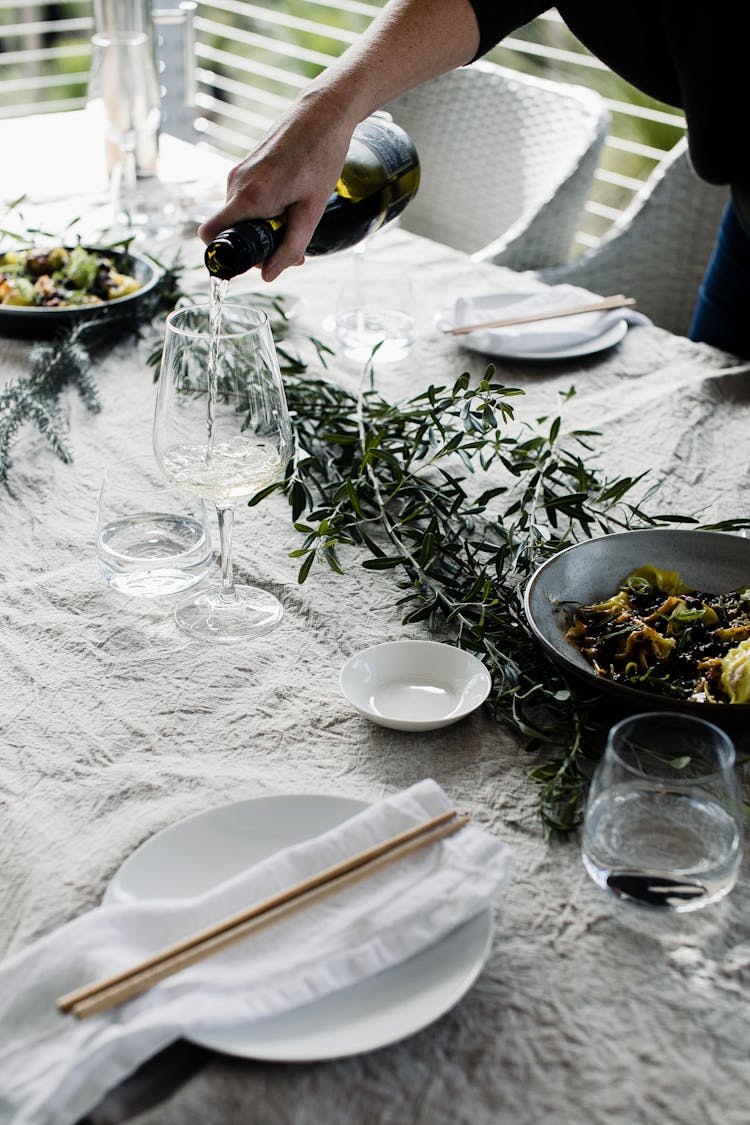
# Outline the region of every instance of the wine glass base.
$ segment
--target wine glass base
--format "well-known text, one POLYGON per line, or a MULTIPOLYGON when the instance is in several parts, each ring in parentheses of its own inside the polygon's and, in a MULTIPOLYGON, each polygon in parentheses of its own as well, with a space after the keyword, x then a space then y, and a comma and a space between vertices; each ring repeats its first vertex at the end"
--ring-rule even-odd
POLYGON ((175 611, 175 620, 180 628, 197 638, 219 643, 230 642, 257 637, 269 632, 279 624, 283 616, 283 606, 275 596, 264 590, 250 586, 235 586, 235 599, 228 599, 224 597, 220 586, 213 586, 199 591, 179 604, 175 611))

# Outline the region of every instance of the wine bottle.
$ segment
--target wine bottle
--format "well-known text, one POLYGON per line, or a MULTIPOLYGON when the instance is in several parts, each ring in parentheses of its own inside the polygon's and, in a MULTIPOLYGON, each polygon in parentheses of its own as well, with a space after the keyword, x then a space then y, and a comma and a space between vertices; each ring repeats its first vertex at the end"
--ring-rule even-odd
MULTIPOLYGON (((341 174, 306 250, 307 255, 319 255, 349 248, 399 215, 416 193, 419 184, 420 168, 417 152, 409 136, 385 113, 377 112, 358 125, 354 132, 341 174)), ((216 278, 229 279, 244 272, 271 255, 282 241, 286 219, 282 215, 267 219, 254 219, 241 221, 217 235, 206 247, 205 264, 210 274, 216 278)))

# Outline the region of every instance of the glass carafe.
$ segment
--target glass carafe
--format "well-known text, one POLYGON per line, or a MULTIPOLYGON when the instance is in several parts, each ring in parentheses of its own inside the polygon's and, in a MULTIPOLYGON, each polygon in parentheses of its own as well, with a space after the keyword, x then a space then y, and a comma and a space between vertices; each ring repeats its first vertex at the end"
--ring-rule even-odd
POLYGON ((144 181, 156 180, 158 168, 158 145, 160 118, 160 90, 156 67, 149 0, 94 0, 95 30, 92 40, 92 59, 88 88, 87 103, 94 127, 101 130, 104 141, 115 215, 127 228, 146 220, 142 200, 144 181))

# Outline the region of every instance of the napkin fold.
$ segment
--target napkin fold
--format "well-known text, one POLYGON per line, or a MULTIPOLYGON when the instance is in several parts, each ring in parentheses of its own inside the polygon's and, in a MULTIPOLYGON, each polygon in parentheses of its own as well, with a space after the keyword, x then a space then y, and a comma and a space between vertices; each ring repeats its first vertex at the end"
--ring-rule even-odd
POLYGON ((57 1012, 56 998, 81 985, 129 967, 167 945, 439 813, 453 806, 436 782, 427 779, 368 808, 316 838, 285 849, 196 898, 105 904, 79 916, 0 965, 0 1120, 8 1125, 72 1125, 148 1058, 178 1038, 203 1030, 238 1026, 285 1012, 390 968, 431 945, 488 906, 510 878, 513 860, 511 848, 473 825, 263 929, 246 940, 159 983, 148 992, 108 1012, 82 1020, 57 1012))
MULTIPOLYGON (((651 324, 649 318, 636 310, 627 307, 607 311, 570 315, 563 318, 534 322, 501 328, 477 330, 458 338, 470 347, 490 353, 508 351, 539 352, 563 350, 583 345, 598 338, 615 324, 624 320, 630 325, 651 324)), ((579 287, 568 285, 550 286, 538 292, 517 294, 499 293, 457 298, 452 306, 441 313, 438 323, 444 329, 541 313, 602 300, 601 296, 579 287)))

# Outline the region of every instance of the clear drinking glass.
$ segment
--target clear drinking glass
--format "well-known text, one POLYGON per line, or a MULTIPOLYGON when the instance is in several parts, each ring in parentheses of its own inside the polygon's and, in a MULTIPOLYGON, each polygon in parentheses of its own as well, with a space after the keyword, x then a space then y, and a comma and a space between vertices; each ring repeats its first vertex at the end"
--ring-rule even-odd
POLYGON ((267 633, 282 620, 282 604, 270 592, 251 586, 234 586, 232 562, 232 534, 235 505, 247 502, 253 494, 283 477, 292 450, 291 427, 273 338, 267 316, 261 309, 218 302, 175 309, 168 317, 158 385, 154 425, 154 449, 160 465, 171 481, 214 503, 218 514, 222 561, 222 583, 204 588, 176 607, 176 619, 180 627, 194 635, 212 641, 232 641, 267 633))
POLYGON ((736 770, 734 746, 728 736, 714 724, 686 713, 643 713, 623 720, 611 729, 604 754, 593 778, 586 806, 582 840, 582 861, 594 881, 620 899, 659 910, 682 912, 698 909, 725 896, 735 884, 742 853, 742 809, 739 777, 736 770))
POLYGON ((403 267, 379 259, 366 241, 354 248, 351 257, 351 271, 345 278, 338 298, 333 325, 338 354, 353 364, 367 363, 377 345, 372 361, 376 366, 401 362, 407 357, 415 343, 416 335, 413 296, 410 277, 403 267))
POLYGON ((196 56, 195 19, 197 7, 195 0, 180 0, 171 5, 165 1, 154 6, 152 13, 153 32, 155 36, 158 74, 162 90, 162 130, 171 135, 186 140, 195 140, 197 136, 195 125, 196 109, 196 56))
POLYGON ((106 467, 98 501, 96 555, 101 574, 114 589, 131 596, 160 597, 183 592, 200 582, 214 564, 205 507, 201 498, 176 487, 163 476, 152 454, 129 458, 106 467))

